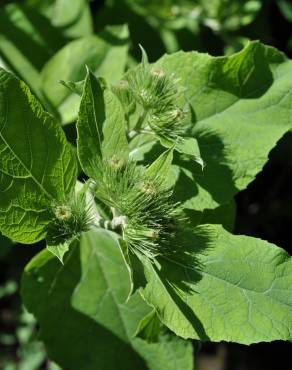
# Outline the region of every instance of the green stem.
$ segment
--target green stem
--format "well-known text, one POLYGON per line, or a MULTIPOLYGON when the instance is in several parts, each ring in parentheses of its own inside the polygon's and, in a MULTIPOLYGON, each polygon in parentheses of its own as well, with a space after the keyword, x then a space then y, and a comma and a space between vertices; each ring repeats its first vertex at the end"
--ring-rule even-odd
POLYGON ((134 129, 135 131, 139 131, 141 130, 146 117, 147 117, 148 111, 144 109, 143 110, 140 114, 137 122, 134 129))

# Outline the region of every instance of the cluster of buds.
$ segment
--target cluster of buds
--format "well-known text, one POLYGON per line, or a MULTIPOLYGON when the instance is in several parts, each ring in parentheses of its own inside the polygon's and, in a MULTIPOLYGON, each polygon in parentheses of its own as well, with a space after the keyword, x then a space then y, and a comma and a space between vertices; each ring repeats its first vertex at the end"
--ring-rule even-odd
POLYGON ((178 218, 178 213, 171 199, 172 192, 162 187, 158 180, 151 178, 145 174, 145 168, 138 167, 135 162, 127 162, 121 167, 111 166, 112 159, 100 159, 95 167, 95 190, 94 194, 97 199, 105 205, 112 214, 113 218, 109 221, 105 222, 104 228, 115 229, 120 232, 130 251, 138 255, 143 255, 151 259, 160 254, 168 253, 170 243, 169 243, 175 232, 176 221, 178 218))
POLYGON ((125 79, 121 81, 113 87, 114 92, 116 93, 128 113, 136 107, 141 110, 144 120, 137 125, 141 126, 134 128, 137 130, 145 128, 150 129, 160 136, 173 142, 177 140, 185 131, 184 124, 185 111, 177 105, 183 91, 179 84, 179 80, 172 74, 167 74, 162 68, 149 65, 147 55, 142 48, 142 60, 140 65, 136 68, 128 72, 125 79))

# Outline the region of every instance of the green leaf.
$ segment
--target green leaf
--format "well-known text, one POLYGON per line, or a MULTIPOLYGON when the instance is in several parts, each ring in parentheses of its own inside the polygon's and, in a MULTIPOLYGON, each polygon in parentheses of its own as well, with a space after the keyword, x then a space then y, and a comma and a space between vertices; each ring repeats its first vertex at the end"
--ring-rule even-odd
POLYGON ((65 241, 65 242, 57 244, 47 244, 47 250, 57 257, 63 265, 63 263, 64 255, 69 251, 70 243, 70 241, 65 241))
POLYGON ((190 157, 195 161, 196 161, 203 169, 205 165, 203 160, 201 157, 198 141, 194 138, 182 138, 182 141, 180 141, 175 145, 175 149, 180 153, 185 154, 190 157))
POLYGON ((131 276, 129 269, 124 258, 117 239, 113 239, 113 235, 104 231, 93 230, 81 236, 81 280, 74 292, 72 299, 73 307, 98 323, 104 326, 120 338, 131 345, 145 360, 151 370, 186 369, 192 369, 192 351, 190 343, 181 340, 170 335, 163 338, 161 342, 150 343, 139 338, 134 338, 141 321, 145 317, 149 316, 152 310, 141 298, 139 292, 137 292, 129 298, 132 287, 131 276), (172 348, 177 355, 177 359, 170 364, 168 363, 169 357, 169 352, 172 348), (94 290, 95 294, 91 294, 94 290))
POLYGON ((256 16, 262 5, 260 0, 248 0, 244 1, 232 0, 214 0, 207 2, 203 0, 199 1, 200 5, 200 12, 201 20, 209 27, 215 31, 222 31, 223 33, 227 31, 231 32, 236 30, 243 26, 247 25, 253 21, 256 16))
POLYGON ((40 325, 40 335, 46 346, 49 357, 63 368, 74 370, 92 370, 109 368, 118 370, 133 369, 145 370, 145 366, 139 356, 123 341, 102 325, 95 322, 88 317, 74 309, 71 304, 71 296, 81 276, 78 245, 71 247, 64 260, 63 266, 52 254, 45 250, 38 254, 29 264, 25 270, 22 281, 22 299, 28 310, 34 314, 40 325))
POLYGON ((69 38, 78 38, 92 33, 93 32, 91 12, 88 0, 74 0, 73 2, 70 0, 24 0, 27 6, 36 9, 40 13, 49 19, 51 23, 55 28, 59 28, 63 35, 69 38))
POLYGON ((132 287, 129 268, 126 263, 120 248, 118 241, 114 236, 115 234, 104 231, 94 230, 82 235, 80 240, 81 248, 81 268, 86 271, 76 289, 72 298, 73 307, 90 317, 107 328, 122 340, 128 340, 128 331, 127 324, 123 325, 126 320, 122 320, 122 324, 120 324, 121 316, 121 307, 131 295, 132 287))
POLYGON ((46 345, 50 357, 61 366, 73 370, 93 370, 107 368, 121 370, 139 369, 144 370, 145 366, 140 357, 144 358, 150 370, 172 370, 178 368, 185 370, 192 370, 192 344, 165 334, 158 343, 148 343, 140 338, 134 338, 139 323, 143 317, 153 310, 141 298, 138 291, 125 302, 131 289, 130 275, 116 238, 113 233, 95 229, 83 235, 80 242, 81 260, 79 256, 79 249, 77 244, 72 246, 62 265, 47 251, 43 251, 34 258, 25 269, 22 281, 22 296, 26 306, 38 319, 41 330, 40 334, 46 345), (82 313, 75 310, 71 304, 71 297, 74 290, 73 303, 82 313), (169 351, 173 351, 174 360, 169 363, 169 351), (135 354, 134 348, 140 355, 135 354))
POLYGON ((76 82, 70 81, 66 81, 60 80, 59 82, 64 86, 66 87, 72 92, 80 96, 82 96, 83 89, 84 85, 84 80, 76 82))
POLYGON ((75 0, 73 3, 72 0, 56 0, 54 6, 51 10, 51 14, 50 16, 53 26, 61 29, 63 34, 67 37, 73 38, 77 38, 91 34, 93 30, 92 20, 90 8, 88 0, 75 0))
POLYGON ((291 128, 292 122, 290 113, 291 95, 291 78, 292 62, 275 49, 256 42, 251 42, 239 53, 226 57, 213 57, 209 55, 195 52, 180 52, 162 57, 156 64, 169 73, 174 73, 175 77, 180 79, 180 84, 186 87, 185 97, 191 108, 192 136, 197 139, 202 157, 206 165, 203 172, 184 161, 179 163, 180 169, 179 178, 187 176, 195 189, 195 195, 185 200, 185 207, 200 210, 207 208, 213 208, 230 201, 237 192, 245 188, 255 177, 266 162, 270 151, 281 137, 291 128))
POLYGON ((78 117, 77 125, 78 137, 77 143, 78 149, 78 155, 84 172, 89 176, 94 177, 92 170, 93 161, 99 157, 103 157, 110 158, 116 156, 122 159, 128 159, 128 145, 126 136, 124 112, 121 104, 118 98, 108 88, 104 88, 99 80, 88 70, 85 81, 78 117))
POLYGON ((149 343, 139 338, 135 338, 133 342, 133 346, 138 353, 145 359, 150 370, 192 370, 194 365, 193 364, 194 360, 193 359, 192 346, 190 342, 184 341, 180 338, 174 336, 174 335, 167 334, 160 336, 159 342, 149 343))
POLYGON ((50 203, 57 201, 63 201, 65 197, 74 187, 76 180, 76 160, 62 130, 50 115, 46 113, 31 93, 26 85, 11 74, 0 68, 0 149, 1 153, 0 166, 0 187, 1 191, 0 206, 0 230, 7 236, 17 241, 25 243, 33 243, 43 238, 45 234, 45 228, 50 219, 49 212, 50 203))
POLYGON ((180 257, 167 259, 160 258, 156 265, 144 260, 146 278, 148 282, 143 294, 149 304, 153 305, 162 322, 178 335, 184 338, 191 338, 214 341, 229 341, 247 344, 264 341, 283 340, 292 340, 292 302, 291 298, 292 266, 291 257, 283 250, 262 240, 244 236, 235 236, 230 234, 218 225, 203 225, 194 229, 193 235, 189 235, 188 243, 182 248, 180 257))
POLYGON ((173 158, 173 148, 171 148, 162 153, 146 170, 145 173, 146 176, 153 179, 154 180, 158 179, 157 180, 165 182, 167 179, 168 181, 169 173, 170 171, 173 158))
POLYGON ((36 11, 22 5, 12 3, 0 8, 0 57, 2 57, 6 65, 28 84, 31 89, 41 98, 40 87, 40 72, 45 63, 53 56, 56 51, 64 45, 66 41, 58 30, 54 29, 47 19, 36 11))
POLYGON ((158 340, 160 334, 161 324, 159 319, 154 310, 153 310, 141 320, 137 329, 137 335, 141 338, 145 339, 148 342, 154 342, 158 340))
POLYGON ((57 109, 64 124, 72 122, 76 119, 80 98, 72 93, 58 82, 59 80, 70 81, 80 81, 84 79, 86 74, 85 64, 93 71, 96 76, 106 78, 107 81, 112 82, 120 78, 124 70, 126 64, 128 47, 128 30, 126 26, 113 26, 107 28, 97 36, 92 35, 78 39, 69 43, 51 58, 45 66, 42 72, 42 85, 43 93, 53 107, 57 109))

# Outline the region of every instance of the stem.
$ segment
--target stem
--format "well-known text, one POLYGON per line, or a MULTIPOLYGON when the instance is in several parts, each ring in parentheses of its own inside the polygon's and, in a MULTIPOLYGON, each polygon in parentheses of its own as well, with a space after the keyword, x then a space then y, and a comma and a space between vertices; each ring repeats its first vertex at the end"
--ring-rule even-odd
POLYGON ((143 110, 140 115, 134 129, 134 131, 138 131, 139 132, 142 128, 142 126, 148 113, 148 111, 144 109, 143 110))
POLYGON ((124 216, 116 216, 118 217, 113 217, 113 219, 112 220, 108 220, 103 218, 100 218, 96 220, 95 225, 96 227, 104 229, 109 230, 116 232, 120 234, 120 230, 122 227, 126 222, 126 217, 124 216))
POLYGON ((132 130, 129 132, 128 136, 130 140, 134 138, 140 134, 150 134, 155 135, 155 133, 149 129, 149 130, 145 128, 146 129, 141 129, 140 131, 132 130))

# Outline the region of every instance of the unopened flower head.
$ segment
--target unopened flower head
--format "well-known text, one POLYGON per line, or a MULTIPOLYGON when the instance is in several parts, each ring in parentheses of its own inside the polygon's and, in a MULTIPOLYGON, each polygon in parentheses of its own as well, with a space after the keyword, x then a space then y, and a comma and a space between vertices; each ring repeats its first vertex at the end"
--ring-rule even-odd
POLYGON ((166 77, 166 74, 163 69, 158 67, 155 67, 150 70, 151 75, 159 79, 166 77))
POLYGON ((108 162, 109 166, 114 167, 112 168, 118 169, 122 168, 125 164, 125 162, 124 158, 117 156, 119 155, 114 155, 110 158, 109 158, 108 162))
POLYGON ((148 61, 146 53, 142 49, 142 63, 135 69, 128 73, 127 77, 133 98, 139 104, 146 113, 145 126, 149 127, 155 132, 174 142, 184 131, 182 122, 184 118, 184 111, 176 103, 181 100, 183 90, 179 84, 180 81, 172 74, 167 74, 162 68, 157 66, 151 67, 148 61))
POLYGON ((124 108, 126 113, 130 113, 134 108, 135 107, 135 103, 130 86, 128 81, 126 80, 120 80, 112 86, 112 90, 118 98, 122 104, 124 108))
POLYGON ((72 215, 72 210, 70 206, 66 205, 57 205, 54 210, 54 213, 57 219, 60 220, 68 220, 72 215))
POLYGON ((114 168, 108 165, 108 160, 101 160, 96 166, 96 189, 95 194, 97 198, 117 214, 113 221, 121 220, 124 222, 119 222, 123 238, 128 246, 129 250, 136 254, 145 256, 152 258, 160 254, 169 253, 169 241, 175 232, 174 226, 179 218, 177 210, 171 199, 172 192, 162 187, 159 181, 146 176, 143 168, 139 167, 133 162, 129 162, 122 168, 114 168))
POLYGON ((72 239, 79 236, 82 232, 86 231, 90 228, 92 224, 92 220, 90 211, 90 207, 86 204, 85 195, 81 193, 73 194, 66 199, 66 201, 61 204, 53 204, 50 209, 52 217, 51 221, 48 226, 47 230, 48 234, 47 239, 50 239, 50 243, 54 243, 58 244, 72 239))

